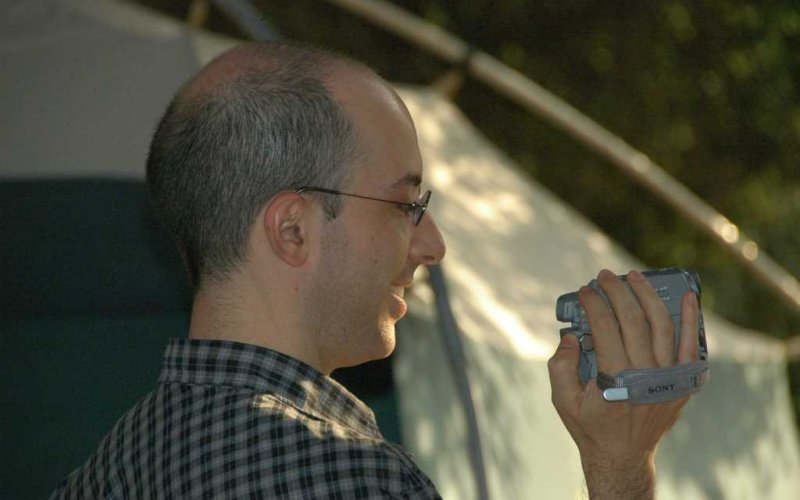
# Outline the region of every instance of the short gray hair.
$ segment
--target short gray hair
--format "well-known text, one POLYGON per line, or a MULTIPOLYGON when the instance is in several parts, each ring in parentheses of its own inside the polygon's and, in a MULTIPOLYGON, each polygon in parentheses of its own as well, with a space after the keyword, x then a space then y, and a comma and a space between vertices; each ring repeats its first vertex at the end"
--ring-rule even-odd
MULTIPOLYGON (((152 140, 147 162, 147 186, 165 224, 177 241, 195 290, 206 276, 222 281, 243 261, 250 229, 258 213, 269 200, 281 191, 310 185, 338 189, 347 177, 358 153, 358 143, 354 126, 345 112, 324 85, 324 71, 336 62, 350 62, 322 50, 287 44, 258 44, 255 49, 272 62, 269 66, 244 69, 210 91, 199 96, 176 96, 163 116, 152 140)), ((340 209, 340 197, 326 196, 321 198, 327 216, 334 218, 340 209)))

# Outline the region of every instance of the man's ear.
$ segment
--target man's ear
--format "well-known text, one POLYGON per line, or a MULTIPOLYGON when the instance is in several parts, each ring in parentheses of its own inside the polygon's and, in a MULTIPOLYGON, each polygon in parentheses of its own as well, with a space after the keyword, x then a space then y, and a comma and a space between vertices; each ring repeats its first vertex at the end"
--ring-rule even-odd
POLYGON ((275 255, 289 265, 295 267, 302 266, 306 261, 310 252, 309 241, 309 230, 311 226, 312 206, 309 200, 294 192, 282 192, 272 199, 264 212, 263 229, 275 255))

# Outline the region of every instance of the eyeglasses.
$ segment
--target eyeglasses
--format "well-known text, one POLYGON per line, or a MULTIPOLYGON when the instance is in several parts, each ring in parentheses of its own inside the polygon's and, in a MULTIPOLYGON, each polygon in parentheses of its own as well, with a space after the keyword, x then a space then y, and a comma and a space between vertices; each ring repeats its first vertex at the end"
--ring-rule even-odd
POLYGON ((404 212, 410 215, 415 225, 419 224, 428 206, 431 195, 431 191, 427 190, 416 202, 408 203, 365 196, 356 194, 340 192, 335 190, 313 187, 299 187, 295 192, 299 194, 305 192, 317 192, 336 195, 347 196, 393 204, 402 208, 404 212))

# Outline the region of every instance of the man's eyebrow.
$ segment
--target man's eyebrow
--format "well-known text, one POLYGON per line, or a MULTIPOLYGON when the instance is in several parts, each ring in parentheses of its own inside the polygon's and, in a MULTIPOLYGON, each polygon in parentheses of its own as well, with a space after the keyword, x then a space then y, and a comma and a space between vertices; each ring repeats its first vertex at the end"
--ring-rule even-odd
POLYGON ((398 180, 392 184, 392 188, 399 188, 409 186, 416 187, 421 185, 422 181, 422 176, 418 174, 409 173, 398 180))

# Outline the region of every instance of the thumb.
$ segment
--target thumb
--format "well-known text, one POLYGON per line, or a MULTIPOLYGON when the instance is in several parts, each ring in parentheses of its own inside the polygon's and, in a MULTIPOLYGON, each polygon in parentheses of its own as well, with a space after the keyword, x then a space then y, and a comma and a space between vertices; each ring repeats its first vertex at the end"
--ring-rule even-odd
POLYGON ((580 358, 580 348, 577 338, 571 334, 564 334, 556 351, 548 362, 548 368, 551 384, 553 404, 559 411, 566 406, 570 406, 577 403, 579 396, 583 389, 578 374, 578 366, 580 358))

